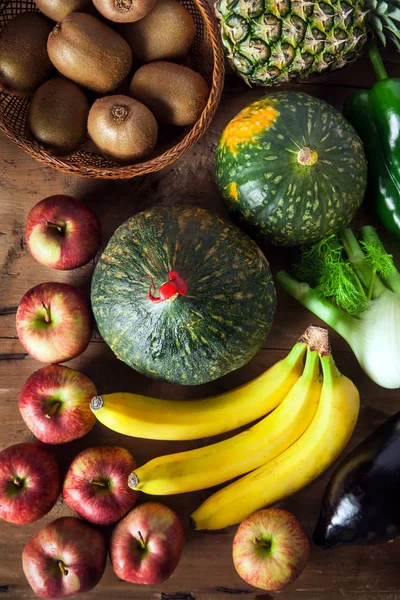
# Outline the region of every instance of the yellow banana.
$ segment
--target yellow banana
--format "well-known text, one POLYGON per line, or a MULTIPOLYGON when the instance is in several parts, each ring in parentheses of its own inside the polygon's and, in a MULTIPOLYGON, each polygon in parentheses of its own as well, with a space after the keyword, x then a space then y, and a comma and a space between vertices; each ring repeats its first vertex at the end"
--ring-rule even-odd
POLYGON ((197 439, 227 432, 247 424, 265 415, 273 410, 280 404, 302 373, 304 366, 304 356, 307 345, 305 332, 289 354, 255 379, 235 389, 213 396, 200 399, 187 401, 165 400, 132 393, 116 393, 94 397, 90 405, 93 413, 102 424, 119 433, 136 437, 161 440, 184 440, 197 439))
POLYGON ((198 530, 205 529, 214 530, 238 523, 250 514, 259 509, 276 503, 304 487, 316 478, 335 461, 346 445, 355 427, 359 410, 359 395, 357 389, 349 379, 339 373, 330 353, 320 357, 323 373, 323 382, 321 396, 316 414, 310 426, 302 436, 284 452, 266 464, 241 478, 209 497, 191 516, 193 526, 198 530))
POLYGON ((320 371, 319 356, 317 351, 308 350, 304 371, 281 404, 271 413, 259 422, 244 432, 223 441, 192 450, 159 457, 150 461, 133 472, 128 479, 129 486, 133 489, 156 495, 178 494, 214 486, 248 472, 264 464, 285 450, 301 436, 310 424, 315 414, 321 393, 322 379, 320 371))

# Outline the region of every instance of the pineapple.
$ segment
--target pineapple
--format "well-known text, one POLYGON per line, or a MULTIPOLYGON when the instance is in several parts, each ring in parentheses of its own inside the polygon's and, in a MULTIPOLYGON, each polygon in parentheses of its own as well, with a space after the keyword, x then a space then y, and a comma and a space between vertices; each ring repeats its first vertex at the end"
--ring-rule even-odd
POLYGON ((400 32, 395 23, 400 21, 400 0, 390 0, 391 4, 382 0, 217 0, 216 12, 221 24, 222 40, 233 68, 248 84, 269 86, 299 78, 304 78, 342 67, 359 56, 370 28, 384 45, 388 36, 400 51, 400 32))

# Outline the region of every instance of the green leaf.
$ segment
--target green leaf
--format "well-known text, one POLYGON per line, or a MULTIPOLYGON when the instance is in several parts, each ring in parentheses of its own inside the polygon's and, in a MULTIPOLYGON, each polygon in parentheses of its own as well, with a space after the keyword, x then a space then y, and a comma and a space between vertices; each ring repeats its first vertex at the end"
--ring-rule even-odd
POLYGON ((368 241, 369 240, 360 240, 360 244, 363 248, 367 264, 378 274, 384 279, 385 279, 391 275, 396 271, 392 255, 388 254, 381 243, 368 241))
POLYGON ((397 8, 391 8, 388 12, 388 16, 391 20, 395 20, 400 22, 400 8, 396 7, 397 8))
POLYGON ((388 10, 388 4, 385 2, 381 2, 379 3, 378 3, 376 11, 375 9, 375 14, 379 16, 387 14, 388 10))
POLYGON ((310 247, 303 249, 300 263, 293 269, 297 278, 308 283, 313 286, 316 294, 321 298, 328 298, 336 304, 347 311, 350 315, 360 315, 367 306, 367 298, 363 288, 349 260, 345 260, 343 246, 337 235, 331 235, 310 247))

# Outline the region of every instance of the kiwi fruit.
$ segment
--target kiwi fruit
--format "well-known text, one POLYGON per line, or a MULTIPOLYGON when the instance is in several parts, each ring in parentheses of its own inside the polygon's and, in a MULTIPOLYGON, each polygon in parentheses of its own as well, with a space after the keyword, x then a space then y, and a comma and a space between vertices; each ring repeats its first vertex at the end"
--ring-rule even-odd
POLYGON ((57 77, 47 81, 37 89, 32 98, 29 108, 27 120, 29 132, 34 139, 43 147, 56 155, 62 156, 73 153, 83 142, 86 134, 86 124, 89 111, 89 104, 85 94, 77 85, 68 80, 57 77))
POLYGON ((140 67, 133 76, 130 86, 130 92, 133 97, 147 106, 153 113, 158 121, 180 126, 193 124, 198 120, 208 100, 209 90, 207 83, 201 75, 187 67, 164 61, 158 61, 140 67))
POLYGON ((183 57, 188 51, 193 42, 196 30, 193 18, 189 11, 177 0, 157 0, 155 7, 142 19, 135 23, 123 25, 120 30, 131 47, 133 59, 145 63, 160 60, 173 60, 183 57))
POLYGON ((85 12, 91 9, 92 5, 91 0, 34 0, 37 6, 43 14, 54 21, 60 21, 65 17, 73 12, 85 12))
POLYGON ((135 22, 147 15, 154 7, 156 0, 93 0, 93 3, 97 10, 107 19, 111 21, 120 23, 135 22))
POLYGON ((108 26, 92 15, 76 12, 69 15, 57 24, 49 35, 47 47, 51 61, 61 74, 86 88, 99 93, 109 93, 119 86, 130 70, 132 61, 131 50, 124 38, 108 26))
POLYGON ((8 22, 0 34, 0 88, 10 93, 23 96, 30 96, 38 86, 51 76, 54 69, 47 52, 47 38, 53 26, 52 22, 42 15, 36 12, 28 12, 20 14, 8 22))
POLYGON ((104 156, 117 163, 128 164, 136 161, 151 153, 157 141, 157 123, 153 115, 148 108, 139 102, 127 96, 120 95, 102 97, 95 101, 90 110, 88 120, 88 131, 92 140, 104 156))

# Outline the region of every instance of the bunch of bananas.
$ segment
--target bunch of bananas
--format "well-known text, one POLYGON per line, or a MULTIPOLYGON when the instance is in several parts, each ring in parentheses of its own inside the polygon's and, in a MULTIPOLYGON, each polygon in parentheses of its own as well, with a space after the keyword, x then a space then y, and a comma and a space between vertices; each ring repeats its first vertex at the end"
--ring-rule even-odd
POLYGON ((322 473, 340 454, 353 432, 359 411, 359 394, 354 384, 337 370, 330 351, 327 329, 310 326, 285 359, 278 362, 256 379, 235 390, 216 396, 184 403, 144 397, 134 394, 114 394, 94 398, 91 405, 94 413, 102 423, 117 431, 130 435, 155 439, 195 439, 229 431, 263 417, 260 421, 248 429, 223 441, 189 451, 163 456, 150 461, 131 474, 128 483, 131 488, 155 495, 177 494, 214 486, 239 476, 245 475, 209 497, 192 515, 192 524, 197 529, 218 529, 237 523, 257 509, 273 504, 302 488, 322 473))

